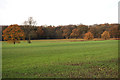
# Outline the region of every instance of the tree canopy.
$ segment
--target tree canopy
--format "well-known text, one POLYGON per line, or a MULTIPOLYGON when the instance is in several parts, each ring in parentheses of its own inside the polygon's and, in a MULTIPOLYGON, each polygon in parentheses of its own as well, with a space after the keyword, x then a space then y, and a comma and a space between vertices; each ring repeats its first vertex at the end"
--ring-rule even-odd
POLYGON ((3 32, 3 39, 9 42, 11 42, 15 44, 16 42, 20 42, 20 40, 25 38, 24 31, 16 24, 12 25, 11 25, 6 28, 3 32))
POLYGON ((110 35, 108 31, 104 31, 101 35, 103 39, 108 40, 106 39, 110 39, 110 35))
POLYGON ((91 32, 87 32, 89 33, 86 33, 84 39, 88 40, 92 40, 94 37, 92 33, 91 32))
MULTIPOLYGON (((30 39, 34 40, 37 39, 60 39, 75 38, 84 38, 86 33, 91 32, 92 35, 94 35, 94 38, 102 38, 102 35, 101 35, 104 31, 108 31, 110 36, 110 38, 120 38, 120 24, 104 24, 88 25, 90 26, 81 24, 79 25, 68 25, 52 26, 36 26, 36 27, 32 25, 33 26, 25 25, 19 25, 20 28, 24 31, 25 35, 25 39, 28 40, 29 43, 30 39)), ((2 28, 2 32, 3 31, 9 26, 3 26, 2 28)))

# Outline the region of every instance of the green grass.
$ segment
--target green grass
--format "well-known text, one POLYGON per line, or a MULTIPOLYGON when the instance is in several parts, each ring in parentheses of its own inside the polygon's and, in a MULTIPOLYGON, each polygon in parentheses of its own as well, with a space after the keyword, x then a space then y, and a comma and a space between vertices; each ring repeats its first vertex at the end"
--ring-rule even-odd
POLYGON ((116 40, 96 41, 74 41, 76 42, 69 40, 35 40, 37 41, 32 41, 31 45, 26 42, 22 42, 19 44, 9 44, 5 42, 2 43, 2 61, 3 63, 2 68, 2 72, 3 78, 117 78, 118 76, 118 41, 116 40))

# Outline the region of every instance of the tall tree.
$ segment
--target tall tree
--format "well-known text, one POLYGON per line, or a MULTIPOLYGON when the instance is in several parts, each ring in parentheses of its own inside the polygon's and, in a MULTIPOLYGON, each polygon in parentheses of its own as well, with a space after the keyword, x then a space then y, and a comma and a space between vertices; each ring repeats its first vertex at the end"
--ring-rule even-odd
POLYGON ((16 42, 20 42, 20 39, 24 39, 25 37, 24 32, 16 23, 15 25, 11 25, 6 28, 3 32, 3 36, 4 40, 9 41, 7 42, 11 42, 15 44, 16 42))
POLYGON ((25 24, 24 28, 26 36, 28 40, 28 43, 31 43, 31 40, 30 42, 31 38, 30 31, 31 33, 32 29, 33 31, 36 24, 36 20, 35 22, 31 16, 30 18, 29 16, 28 21, 24 21, 24 26, 25 24))

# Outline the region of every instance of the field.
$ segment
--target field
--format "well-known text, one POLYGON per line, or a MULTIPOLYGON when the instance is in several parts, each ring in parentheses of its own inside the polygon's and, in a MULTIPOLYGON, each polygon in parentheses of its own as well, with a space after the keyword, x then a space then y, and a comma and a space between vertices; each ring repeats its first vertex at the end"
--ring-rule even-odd
POLYGON ((3 78, 117 78, 118 76, 118 40, 114 40, 94 41, 80 41, 79 39, 75 40, 62 40, 58 39, 60 40, 33 40, 31 44, 29 44, 25 41, 24 41, 19 44, 9 44, 5 42, 2 43, 2 63, 3 61, 2 69, 3 71, 2 72, 3 78))

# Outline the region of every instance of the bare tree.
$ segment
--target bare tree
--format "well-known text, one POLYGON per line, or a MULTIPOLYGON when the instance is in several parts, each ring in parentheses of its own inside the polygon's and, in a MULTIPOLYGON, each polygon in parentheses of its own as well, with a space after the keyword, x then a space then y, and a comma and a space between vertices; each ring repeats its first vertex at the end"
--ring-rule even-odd
POLYGON ((30 33, 34 28, 36 24, 36 21, 33 20, 33 17, 29 17, 28 20, 29 21, 24 21, 24 29, 26 36, 28 40, 28 43, 32 43, 31 42, 30 39, 31 41, 31 37, 30 33))

